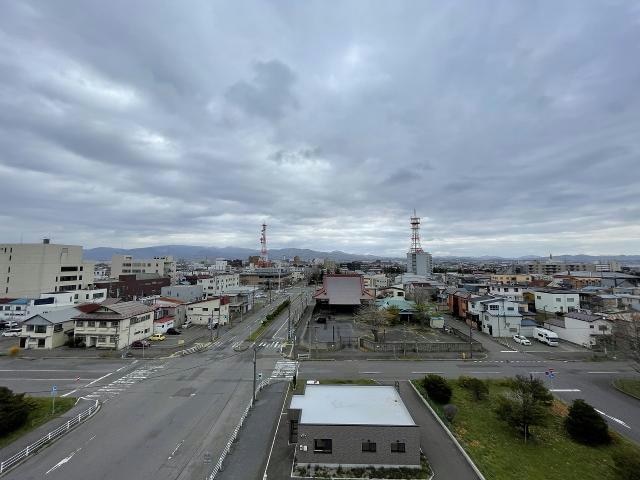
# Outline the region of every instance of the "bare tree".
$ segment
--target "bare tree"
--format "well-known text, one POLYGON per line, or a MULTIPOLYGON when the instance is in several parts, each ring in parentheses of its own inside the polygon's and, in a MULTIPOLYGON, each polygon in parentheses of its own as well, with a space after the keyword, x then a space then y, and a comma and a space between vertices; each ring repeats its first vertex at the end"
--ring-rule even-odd
POLYGON ((620 352, 638 362, 640 362, 640 313, 636 312, 622 318, 618 318, 615 322, 613 331, 616 347, 620 352))
POLYGON ((379 335, 380 327, 386 324, 385 312, 374 305, 371 304, 360 307, 355 316, 356 321, 367 324, 370 328, 374 338, 374 341, 379 342, 379 335))

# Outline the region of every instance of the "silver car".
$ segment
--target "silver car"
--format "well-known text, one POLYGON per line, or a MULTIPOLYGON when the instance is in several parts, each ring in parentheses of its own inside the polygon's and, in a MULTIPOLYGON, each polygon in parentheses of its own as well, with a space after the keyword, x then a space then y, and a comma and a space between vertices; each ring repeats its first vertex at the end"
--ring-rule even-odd
POLYGON ((531 345, 531 341, 529 340, 525 337, 521 335, 514 335, 513 338, 514 342, 518 343, 522 345, 531 345))

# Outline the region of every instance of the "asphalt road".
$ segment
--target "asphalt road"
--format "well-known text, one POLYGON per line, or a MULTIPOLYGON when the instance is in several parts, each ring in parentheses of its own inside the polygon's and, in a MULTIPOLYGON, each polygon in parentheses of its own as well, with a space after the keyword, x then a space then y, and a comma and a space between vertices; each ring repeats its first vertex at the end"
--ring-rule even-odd
MULTIPOLYGON (((242 322, 222 331, 212 348, 205 352, 176 359, 112 362, 59 360, 61 368, 51 368, 51 360, 20 361, 14 360, 0 362, 1 369, 18 371, 1 373, 19 391, 47 393, 52 382, 57 381, 60 394, 77 390, 70 395, 101 399, 104 406, 97 415, 7 475, 8 479, 124 479, 184 479, 203 478, 213 465, 205 463, 205 456, 216 461, 250 399, 253 381, 253 351, 235 352, 232 347, 254 330, 264 315, 282 301, 284 295, 261 312, 252 315, 242 322)), ((257 368, 266 377, 273 371, 275 363, 282 358, 275 349, 265 347, 259 350, 257 368)), ((280 338, 287 317, 286 312, 268 328, 264 338, 280 338)))

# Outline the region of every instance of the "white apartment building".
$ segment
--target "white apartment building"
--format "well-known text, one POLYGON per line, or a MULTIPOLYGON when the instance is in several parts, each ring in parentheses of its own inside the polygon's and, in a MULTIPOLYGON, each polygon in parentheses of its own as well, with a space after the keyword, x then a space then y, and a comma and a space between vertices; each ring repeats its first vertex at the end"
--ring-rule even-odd
POLYGON ((223 259, 216 259, 214 264, 211 267, 212 270, 219 272, 226 272, 228 267, 228 263, 227 260, 223 259))
POLYGON ((41 244, 0 244, 0 296, 16 298, 38 298, 41 293, 52 292, 60 292, 86 289, 93 285, 94 275, 94 264, 83 260, 83 250, 82 246, 52 244, 45 238, 41 244))
POLYGON ((172 285, 176 283, 177 275, 177 269, 176 262, 172 256, 160 256, 149 259, 136 259, 130 255, 113 255, 111 266, 111 278, 118 279, 121 274, 137 274, 142 273, 153 274, 157 274, 161 276, 170 276, 172 285))
POLYGON ((580 308, 579 292, 568 290, 561 290, 542 288, 534 290, 536 311, 540 312, 555 313, 565 313, 574 311, 580 308))
POLYGON ((551 318, 546 320, 544 326, 556 333, 560 339, 590 348, 596 345, 598 339, 612 334, 612 322, 604 319, 602 317, 581 312, 572 312, 565 315, 561 318, 551 318))
POLYGON ((75 338, 81 337, 87 347, 93 347, 119 350, 126 347, 135 341, 144 339, 153 334, 154 316, 155 308, 135 301, 106 305, 102 305, 93 311, 75 316, 74 334, 75 338))
POLYGON ((522 302, 523 300, 523 293, 527 287, 523 285, 496 284, 495 284, 490 284, 488 294, 496 296, 504 297, 510 300, 522 302))
POLYGON ((240 275, 237 273, 230 273, 226 274, 222 274, 214 275, 209 278, 197 279, 197 285, 202 286, 203 294, 207 297, 217 296, 229 290, 238 288, 240 285, 240 275))
POLYGON ((478 315, 481 321, 482 331, 487 334, 494 337, 510 337, 516 334, 528 335, 532 334, 528 330, 524 331, 521 324, 523 315, 519 312, 518 303, 504 298, 498 298, 479 300, 474 300, 473 298, 469 300, 469 312, 478 315))
POLYGON ((187 324, 202 325, 216 324, 219 325, 226 325, 229 320, 229 303, 223 303, 222 298, 209 298, 209 299, 187 304, 186 317, 187 324))

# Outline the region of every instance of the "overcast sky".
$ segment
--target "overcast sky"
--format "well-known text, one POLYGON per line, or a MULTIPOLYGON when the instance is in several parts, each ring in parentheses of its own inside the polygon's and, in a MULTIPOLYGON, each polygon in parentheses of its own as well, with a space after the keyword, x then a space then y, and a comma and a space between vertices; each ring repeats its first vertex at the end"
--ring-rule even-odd
POLYGON ((124 247, 176 244, 259 247, 260 223, 268 222, 270 246, 400 255, 409 247, 409 218, 414 207, 423 218, 422 247, 438 255, 640 254, 640 4, 636 1, 434 1, 430 2, 194 1, 42 1, 0 2, 0 242, 35 241, 48 236, 58 243, 124 247))

